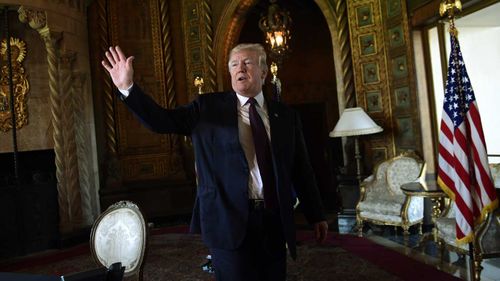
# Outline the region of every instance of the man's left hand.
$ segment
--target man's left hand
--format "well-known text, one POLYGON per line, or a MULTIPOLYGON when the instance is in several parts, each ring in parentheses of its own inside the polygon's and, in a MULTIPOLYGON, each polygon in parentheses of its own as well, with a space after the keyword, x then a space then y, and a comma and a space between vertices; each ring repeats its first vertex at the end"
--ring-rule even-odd
POLYGON ((315 237, 317 242, 320 243, 324 243, 326 239, 328 230, 328 223, 325 221, 321 221, 314 224, 315 237))

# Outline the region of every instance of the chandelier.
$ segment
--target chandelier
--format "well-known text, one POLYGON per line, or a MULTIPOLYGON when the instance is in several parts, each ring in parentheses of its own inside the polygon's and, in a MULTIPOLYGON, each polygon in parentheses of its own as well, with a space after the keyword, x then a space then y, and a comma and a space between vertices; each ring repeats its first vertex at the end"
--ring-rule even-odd
POLYGON ((269 57, 279 64, 281 64, 283 59, 290 50, 289 43, 291 36, 290 29, 292 22, 289 11, 280 8, 276 0, 269 0, 270 4, 268 8, 267 15, 263 15, 259 22, 259 27, 264 33, 267 46, 269 50, 269 57))

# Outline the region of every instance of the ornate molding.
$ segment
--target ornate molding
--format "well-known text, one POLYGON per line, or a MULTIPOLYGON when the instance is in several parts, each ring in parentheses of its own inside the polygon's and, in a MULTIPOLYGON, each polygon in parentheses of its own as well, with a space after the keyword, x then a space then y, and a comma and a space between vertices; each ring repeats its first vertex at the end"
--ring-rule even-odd
POLYGON ((384 133, 370 138, 369 143, 371 147, 386 147, 388 153, 387 157, 391 157, 395 155, 394 141, 391 117, 392 113, 390 104, 388 68, 387 61, 385 55, 386 47, 384 39, 385 34, 384 30, 382 14, 379 0, 361 0, 359 1, 348 2, 348 13, 353 70, 355 81, 356 102, 357 106, 363 107, 372 118, 380 125, 384 128, 384 133), (377 110, 371 110, 372 107, 377 110))
POLYGON ((10 37, 11 54, 14 55, 11 59, 12 73, 12 86, 14 101, 11 101, 10 86, 10 73, 8 64, 7 43, 6 39, 2 39, 0 51, 1 55, 0 94, 0 131, 6 132, 13 128, 12 119, 12 114, 15 113, 15 125, 18 130, 28 123, 27 95, 30 89, 29 81, 27 79, 24 67, 23 67, 22 63, 26 55, 26 43, 21 39, 10 37), (13 109, 11 108, 12 104, 15 105, 13 109))
POLYGON ((161 33, 161 38, 163 49, 163 55, 166 83, 167 104, 167 108, 176 108, 176 99, 175 101, 176 94, 174 88, 173 58, 172 57, 172 37, 170 28, 170 24, 168 3, 165 1, 160 1, 160 11, 161 33))
POLYGON ((211 9, 207 0, 190 0, 182 2, 184 38, 185 54, 185 59, 187 63, 186 72, 186 79, 189 91, 190 100, 194 99, 197 90, 193 83, 195 77, 203 77, 206 87, 206 91, 211 92, 215 90, 216 82, 215 60, 213 50, 213 34, 211 9))
POLYGON ((24 23, 28 23, 28 24, 32 29, 39 30, 46 26, 47 25, 46 18, 46 12, 44 11, 36 10, 28 8, 21 6, 18 10, 19 17, 18 15, 18 17, 20 21, 24 23))
MULTIPOLYGON (((98 70, 101 75, 100 76, 102 94, 104 101, 104 116, 106 148, 106 186, 114 185, 122 180, 122 176, 120 163, 118 159, 118 143, 116 127, 115 110, 115 97, 113 93, 113 86, 110 78, 102 67, 99 67, 98 70)), ((104 0, 97 0, 97 25, 98 29, 97 33, 99 50, 99 54, 104 54, 108 49, 111 44, 108 30, 110 24, 108 20, 108 1, 104 0)))
POLYGON ((340 53, 340 60, 342 72, 343 87, 344 103, 346 108, 352 107, 356 104, 355 95, 354 83, 353 64, 352 66, 351 47, 349 37, 349 29, 347 13, 347 6, 346 1, 339 0, 335 2, 334 9, 334 13, 335 17, 334 22, 336 27, 337 33, 337 41, 339 45, 340 53))
MULTIPOLYGON (((115 128, 114 96, 112 90, 112 83, 108 75, 102 75, 104 96, 105 114, 105 121, 107 148, 108 153, 111 154, 111 157, 116 157, 117 149, 116 129, 115 128)), ((101 55, 105 53, 110 45, 108 33, 107 5, 105 0, 97 0, 98 12, 98 34, 100 50, 101 55)), ((116 173, 110 173, 111 176, 116 173)), ((100 69, 103 73, 104 70, 100 69)))
POLYGON ((92 141, 88 133, 88 128, 86 124, 87 118, 84 105, 91 104, 91 102, 87 98, 92 96, 88 86, 88 74, 73 72, 72 79, 72 85, 70 89, 72 106, 73 110, 74 128, 76 144, 78 168, 78 172, 81 189, 82 215, 85 221, 83 222, 87 225, 91 225, 99 213, 99 209, 98 205, 99 199, 94 192, 96 188, 93 183, 91 169, 92 157, 91 146, 87 145, 92 141))
POLYGON ((45 44, 47 54, 50 97, 56 170, 60 220, 60 229, 62 233, 69 233, 82 224, 81 199, 78 172, 78 163, 76 157, 76 146, 71 115, 71 107, 66 106, 65 102, 68 98, 71 85, 71 74, 72 64, 75 58, 75 54, 71 52, 61 52, 59 48, 59 43, 62 37, 62 33, 54 32, 50 30, 46 20, 46 12, 38 10, 31 9, 21 6, 18 10, 20 20, 36 30, 40 35, 45 44))
MULTIPOLYGON (((173 54, 172 40, 172 36, 170 28, 170 24, 169 7, 167 1, 160 1, 160 15, 161 35, 161 39, 163 50, 162 51, 164 65, 163 66, 165 79, 166 97, 167 98, 166 105, 167 108, 175 108, 177 104, 176 99, 176 95, 174 87, 174 70, 172 52, 173 54)), ((175 135, 170 135, 166 136, 171 147, 170 156, 171 154, 169 166, 172 167, 179 166, 183 161, 180 153, 181 147, 180 136, 175 135)), ((180 174, 185 178, 185 173, 180 169, 172 169, 172 171, 177 171, 173 174, 180 174)))
POLYGON ((213 49, 213 38, 212 17, 212 13, 211 8, 207 0, 203 0, 201 4, 201 14, 203 21, 202 21, 205 32, 205 36, 206 57, 207 61, 206 62, 205 73, 207 74, 204 83, 208 92, 212 92, 215 91, 216 85, 216 80, 215 61, 213 49))
MULTIPOLYGON (((217 86, 218 90, 222 90, 229 79, 228 66, 227 66, 229 51, 236 43, 238 39, 237 36, 243 25, 245 16, 248 10, 258 2, 257 0, 231 0, 225 7, 220 18, 215 34, 214 50, 216 51, 217 86)), ((192 80, 188 82, 192 84, 192 80)))
POLYGON ((75 96, 79 94, 74 92, 74 81, 73 73, 74 63, 76 59, 76 52, 69 50, 63 50, 59 52, 59 75, 60 87, 59 107, 60 115, 59 126, 56 132, 61 136, 63 143, 60 149, 63 151, 64 164, 65 164, 64 176, 66 179, 66 198, 61 199, 65 201, 64 204, 71 204, 68 206, 70 217, 70 221, 76 219, 79 225, 83 220, 81 193, 79 179, 80 178, 78 166, 79 166, 77 149, 75 123, 75 117, 74 113, 77 107, 81 107, 81 104, 75 107, 73 100, 75 96), (73 206, 79 206, 77 209, 73 206))

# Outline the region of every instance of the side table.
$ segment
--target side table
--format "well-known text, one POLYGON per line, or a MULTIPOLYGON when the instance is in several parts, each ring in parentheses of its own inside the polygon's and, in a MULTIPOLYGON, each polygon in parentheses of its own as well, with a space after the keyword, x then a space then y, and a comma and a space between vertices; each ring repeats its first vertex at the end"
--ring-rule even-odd
MULTIPOLYGON (((446 193, 434 183, 411 182, 401 185, 402 192, 408 196, 418 196, 430 199, 432 206, 431 219, 434 226, 434 219, 440 216, 444 206, 449 202, 446 193)), ((435 237, 435 227, 433 226, 432 232, 423 234, 420 240, 419 244, 422 242, 427 240, 429 235, 433 238, 435 237)))

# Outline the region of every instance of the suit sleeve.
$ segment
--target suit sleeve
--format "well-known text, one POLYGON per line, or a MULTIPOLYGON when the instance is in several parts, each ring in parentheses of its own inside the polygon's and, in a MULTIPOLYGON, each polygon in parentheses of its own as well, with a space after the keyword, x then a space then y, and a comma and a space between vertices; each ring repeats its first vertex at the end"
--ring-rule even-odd
POLYGON ((119 96, 136 117, 144 126, 153 131, 159 133, 172 133, 186 135, 190 135, 198 120, 199 116, 199 108, 197 100, 189 104, 172 109, 166 109, 159 105, 149 96, 143 93, 139 86, 134 84, 133 88, 131 89, 130 94, 126 97, 118 93, 119 96))
POLYGON ((325 220, 322 204, 315 177, 310 161, 303 135, 301 122, 299 115, 295 112, 295 136, 294 134, 295 142, 295 151, 293 171, 293 179, 295 190, 299 199, 301 209, 310 224, 325 220))

